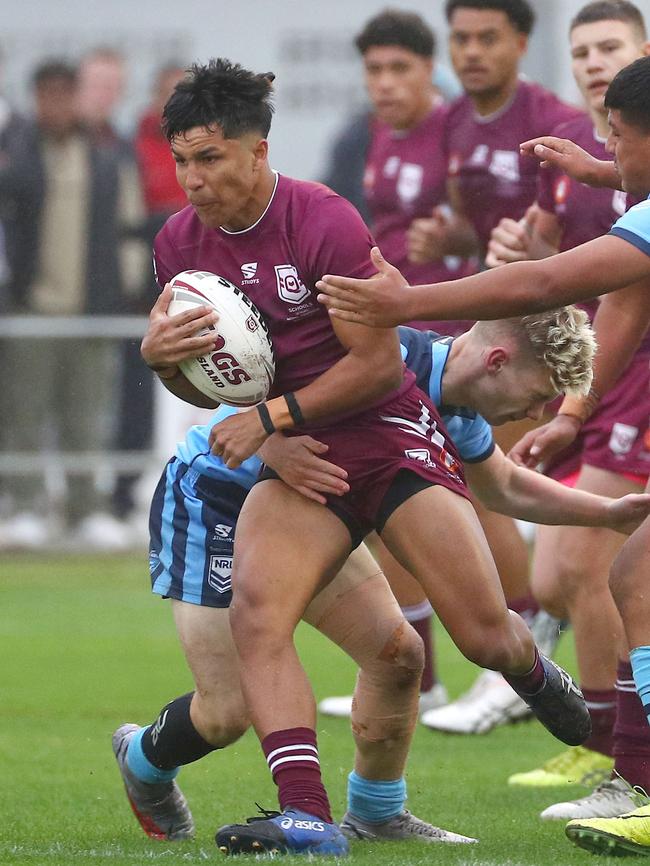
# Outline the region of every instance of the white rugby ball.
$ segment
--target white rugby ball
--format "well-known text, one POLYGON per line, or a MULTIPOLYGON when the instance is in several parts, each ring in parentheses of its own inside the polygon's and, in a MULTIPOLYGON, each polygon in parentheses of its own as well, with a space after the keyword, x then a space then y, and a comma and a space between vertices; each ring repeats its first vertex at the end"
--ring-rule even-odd
POLYGON ((178 274, 170 282, 173 295, 168 311, 168 315, 175 315, 197 306, 211 307, 219 314, 219 320, 209 330, 214 331, 216 347, 207 355, 179 362, 179 367, 187 379, 202 393, 216 401, 235 406, 250 406, 262 401, 266 398, 274 378, 275 364, 271 340, 266 323, 256 306, 239 288, 221 276, 206 271, 188 270, 178 274))

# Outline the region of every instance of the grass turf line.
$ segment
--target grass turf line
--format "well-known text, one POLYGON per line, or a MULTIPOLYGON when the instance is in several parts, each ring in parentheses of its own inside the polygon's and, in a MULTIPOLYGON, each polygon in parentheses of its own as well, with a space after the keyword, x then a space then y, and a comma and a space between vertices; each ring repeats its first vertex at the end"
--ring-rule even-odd
MULTIPOLYGON (((169 606, 149 593, 145 555, 138 557, 3 557, 0 563, 0 644, 3 648, 0 711, 0 765, 3 770, 0 792, 0 863, 57 866, 69 864, 201 863, 221 857, 212 840, 217 827, 255 813, 255 800, 268 808, 276 808, 275 792, 256 739, 250 732, 232 747, 184 769, 179 780, 191 804, 197 826, 197 839, 184 843, 158 843, 143 836, 128 807, 110 748, 111 733, 122 721, 150 722, 167 700, 190 689, 192 684, 176 640, 169 606)), ((537 765, 562 749, 537 723, 521 723, 482 737, 452 737, 418 728, 408 769, 409 808, 424 819, 481 840, 478 846, 425 846, 417 843, 355 844, 351 855, 354 863, 382 866, 428 863, 480 866, 548 866, 590 863, 589 855, 570 845, 563 836, 563 822, 541 822, 537 814, 547 805, 566 796, 583 796, 585 789, 531 791, 509 788, 504 781, 510 773, 537 765)), ((349 692, 354 682, 354 665, 306 625, 299 630, 299 648, 318 697, 349 692)), ((347 721, 318 717, 318 731, 324 775, 336 816, 345 810, 345 780, 352 764, 353 749, 347 721)), ((476 669, 460 657, 444 633, 437 631, 440 674, 454 695, 470 685, 476 669)), ((559 660, 572 667, 570 640, 565 639, 559 660)), ((604 856, 597 863, 621 862, 604 856)), ((305 859, 286 857, 286 864, 305 859)))

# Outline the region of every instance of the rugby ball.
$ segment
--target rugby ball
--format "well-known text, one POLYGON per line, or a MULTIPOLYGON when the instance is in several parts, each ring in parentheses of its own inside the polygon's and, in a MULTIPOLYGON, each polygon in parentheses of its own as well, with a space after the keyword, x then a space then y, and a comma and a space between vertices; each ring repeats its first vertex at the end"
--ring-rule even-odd
MULTIPOLYGON (((180 362, 179 367, 187 379, 203 394, 219 402, 234 406, 250 406, 265 400, 275 376, 275 364, 272 345, 267 325, 256 306, 239 288, 221 276, 205 271, 189 270, 180 273, 171 280, 172 298, 167 314, 172 316, 197 306, 211 307, 218 313, 219 319, 209 330, 215 333, 215 347, 209 354, 180 362)), ((205 328, 200 334, 209 332, 205 328)))

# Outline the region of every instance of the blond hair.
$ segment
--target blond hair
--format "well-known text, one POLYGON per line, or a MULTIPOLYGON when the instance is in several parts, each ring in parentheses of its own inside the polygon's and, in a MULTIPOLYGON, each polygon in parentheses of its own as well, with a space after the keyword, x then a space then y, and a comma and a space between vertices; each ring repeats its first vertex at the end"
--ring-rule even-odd
POLYGON ((513 335, 522 349, 532 355, 536 361, 544 363, 549 371, 551 383, 559 393, 585 395, 589 393, 593 377, 593 361, 597 348, 594 333, 586 313, 574 306, 569 305, 553 310, 515 318, 477 323, 481 329, 508 333, 513 335))

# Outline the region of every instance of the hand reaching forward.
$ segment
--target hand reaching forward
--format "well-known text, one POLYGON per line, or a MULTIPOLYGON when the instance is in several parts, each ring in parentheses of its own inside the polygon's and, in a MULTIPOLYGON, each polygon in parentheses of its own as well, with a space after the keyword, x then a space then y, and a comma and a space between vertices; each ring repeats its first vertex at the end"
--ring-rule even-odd
MULTIPOLYGON (((570 140, 551 136, 545 136, 523 142, 520 146, 520 152, 527 156, 537 159, 543 168, 557 168, 582 183, 592 186, 609 185, 604 183, 601 171, 603 167, 603 161, 597 159, 570 140)), ((613 163, 608 164, 613 169, 613 163)))
POLYGON ((508 456, 515 464, 534 469, 539 463, 545 462, 572 443, 578 434, 581 425, 577 419, 570 415, 558 414, 549 422, 525 434, 512 448, 508 456))
POLYGON ((316 298, 328 308, 329 315, 342 320, 363 324, 372 327, 391 327, 418 317, 409 315, 410 287, 398 269, 389 264, 383 257, 378 247, 373 247, 371 251, 371 260, 378 272, 375 276, 369 279, 360 279, 331 275, 326 275, 315 284, 320 293, 316 298))

